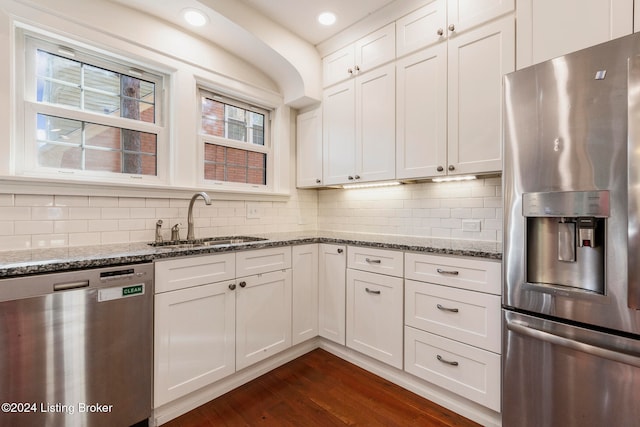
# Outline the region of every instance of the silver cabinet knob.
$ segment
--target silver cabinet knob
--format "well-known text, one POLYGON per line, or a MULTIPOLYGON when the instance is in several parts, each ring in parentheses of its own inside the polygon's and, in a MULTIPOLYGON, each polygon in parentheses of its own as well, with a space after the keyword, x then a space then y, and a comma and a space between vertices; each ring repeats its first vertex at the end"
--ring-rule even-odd
POLYGON ((348 176, 348 180, 354 180, 354 177, 352 176, 348 176))
POLYGON ((245 281, 241 281, 239 284, 241 288, 242 288, 246 287, 247 283, 245 281))
POLYGON ((338 250, 337 248, 337 253, 341 254, 342 252, 343 254, 343 249, 339 248, 338 250))
POLYGON ((319 184, 321 183, 321 180, 320 179, 316 179, 316 183, 319 184))
POLYGON ((437 35, 439 36, 443 36, 444 32, 445 31, 441 28, 440 27, 437 31, 437 35))
POLYGON ((448 169, 449 171, 453 171, 455 170, 455 166, 453 165, 449 165, 448 169))
POLYGON ((353 71, 354 72, 352 68, 350 68, 346 71, 348 71, 348 74, 353 75, 353 71))
POLYGON ((444 170, 443 166, 438 166, 437 169, 438 173, 439 172, 445 171, 444 170))
POLYGON ((359 72, 360 70, 359 66, 356 65, 354 68, 355 72, 359 72))
POLYGON ((355 175, 355 178, 356 180, 362 178, 358 175, 355 175))
POLYGON ((233 283, 228 286, 230 290, 234 290, 236 289, 236 285, 237 284, 233 283))
POLYGON ((448 27, 449 31, 453 32, 454 30, 455 32, 455 26, 454 24, 450 24, 448 27))

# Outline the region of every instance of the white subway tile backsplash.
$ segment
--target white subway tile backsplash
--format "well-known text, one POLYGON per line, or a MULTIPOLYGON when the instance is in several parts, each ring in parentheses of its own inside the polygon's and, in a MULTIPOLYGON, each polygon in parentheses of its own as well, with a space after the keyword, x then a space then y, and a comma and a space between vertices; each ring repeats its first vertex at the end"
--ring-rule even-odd
MULTIPOLYGON (((500 178, 488 178, 469 183, 439 184, 428 182, 381 189, 350 190, 331 189, 323 190, 297 190, 288 200, 263 202, 218 199, 212 193, 212 205, 208 206, 198 198, 193 211, 196 237, 202 237, 270 232, 338 231, 466 239, 490 246, 501 248, 502 230, 502 203, 500 178), (462 232, 462 219, 480 219, 481 232, 462 232), (259 214, 254 220, 246 218, 248 205, 257 206, 259 214)), ((169 241, 171 226, 181 223, 181 237, 186 238, 188 199, 160 198, 135 198, 68 196, 40 196, 13 194, 0 194, 0 250, 26 249, 36 247, 73 246, 134 242, 148 242, 154 240, 156 220, 163 219, 162 236, 169 241)))

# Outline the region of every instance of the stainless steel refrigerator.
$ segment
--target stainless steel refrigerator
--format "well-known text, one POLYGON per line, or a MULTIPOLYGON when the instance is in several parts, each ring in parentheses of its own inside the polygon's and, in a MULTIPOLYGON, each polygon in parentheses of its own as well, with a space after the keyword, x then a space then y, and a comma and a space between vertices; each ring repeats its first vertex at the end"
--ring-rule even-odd
POLYGON ((503 176, 505 216, 504 234, 503 345, 503 426, 640 426, 640 34, 635 34, 567 55, 513 73, 505 77, 504 171, 503 176))

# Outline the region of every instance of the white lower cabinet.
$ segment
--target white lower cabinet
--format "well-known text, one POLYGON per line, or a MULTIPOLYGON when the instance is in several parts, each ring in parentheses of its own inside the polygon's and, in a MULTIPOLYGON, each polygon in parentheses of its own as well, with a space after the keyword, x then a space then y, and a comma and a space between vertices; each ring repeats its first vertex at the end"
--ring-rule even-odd
POLYGON ((291 295, 292 287, 291 268, 237 279, 239 288, 236 293, 236 369, 239 370, 265 359, 291 346, 291 295))
POLYGON ((405 303, 404 358, 405 371, 500 413, 501 378, 500 373, 501 361, 500 262, 496 261, 414 253, 405 253, 405 303))
POLYGON ((500 412, 500 379, 501 355, 417 329, 405 326, 405 371, 496 411, 500 412))
POLYGON ((235 286, 234 256, 224 255, 184 258, 156 263, 156 282, 160 284, 156 289, 169 289, 166 282, 173 283, 179 289, 170 291, 155 294, 154 327, 154 407, 158 407, 229 375, 235 371, 235 293, 231 288, 235 286), (228 277, 225 281, 207 284, 210 274, 206 272, 216 271, 215 277, 228 277), (219 268, 224 264, 226 268, 219 268))
POLYGON ((292 279, 291 264, 291 246, 234 253, 188 257, 155 262, 156 287, 154 321, 154 408, 159 407, 219 380, 250 365, 267 358, 291 346, 292 279), (238 273, 257 272, 253 275, 237 278, 238 273), (211 278, 222 281, 212 283, 211 278))
POLYGON ((319 336, 345 346, 346 330, 346 320, 345 316, 346 302, 346 247, 342 245, 324 244, 319 244, 319 336))
POLYGON ((319 315, 318 308, 319 285, 318 272, 319 259, 318 244, 311 244, 292 247, 292 276, 293 280, 292 293, 292 345, 296 345, 300 343, 318 336, 318 319, 319 315))
POLYGON ((350 269, 347 269, 346 343, 348 347, 402 370, 403 358, 403 278, 350 269))

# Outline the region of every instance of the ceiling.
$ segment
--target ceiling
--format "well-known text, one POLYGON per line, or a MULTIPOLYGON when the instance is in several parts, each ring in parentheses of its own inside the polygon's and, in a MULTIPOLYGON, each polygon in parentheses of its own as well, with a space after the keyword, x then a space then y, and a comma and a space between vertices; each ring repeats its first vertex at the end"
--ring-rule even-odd
POLYGON ((313 45, 317 44, 330 38, 350 26, 358 22, 387 5, 396 1, 393 0, 262 0, 240 0, 254 9, 313 45), (320 13, 327 11, 333 12, 337 18, 336 23, 330 27, 325 27, 318 23, 317 17, 320 13))

